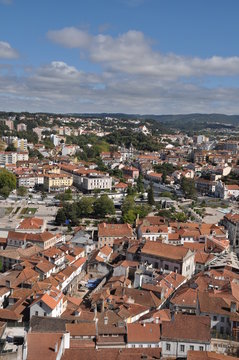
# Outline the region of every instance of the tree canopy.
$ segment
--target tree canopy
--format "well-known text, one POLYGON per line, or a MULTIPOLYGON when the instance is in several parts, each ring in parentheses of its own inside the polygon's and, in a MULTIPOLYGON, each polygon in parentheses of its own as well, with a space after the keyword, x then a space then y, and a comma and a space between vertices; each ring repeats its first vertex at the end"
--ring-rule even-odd
POLYGON ((4 197, 5 198, 7 198, 13 189, 14 190, 16 187, 16 178, 14 174, 5 169, 1 169, 0 172, 0 195, 4 197))

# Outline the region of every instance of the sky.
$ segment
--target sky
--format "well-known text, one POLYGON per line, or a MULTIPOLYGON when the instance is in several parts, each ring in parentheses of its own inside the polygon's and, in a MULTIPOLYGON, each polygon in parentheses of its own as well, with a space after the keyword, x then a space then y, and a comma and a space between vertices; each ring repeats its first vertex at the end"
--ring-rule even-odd
POLYGON ((15 111, 73 113, 115 112, 143 114, 213 113, 239 114, 239 0, 233 0, 39 0, 0 0, 0 111, 15 111))

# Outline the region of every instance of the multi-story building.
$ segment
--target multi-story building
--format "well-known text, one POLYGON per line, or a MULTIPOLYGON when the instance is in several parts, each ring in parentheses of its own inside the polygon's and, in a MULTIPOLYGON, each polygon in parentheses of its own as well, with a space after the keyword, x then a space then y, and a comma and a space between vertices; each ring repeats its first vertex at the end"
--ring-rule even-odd
POLYGON ((8 127, 10 130, 14 130, 14 124, 13 120, 7 119, 9 120, 5 120, 5 125, 8 126, 8 127))
POLYGON ((134 179, 137 179, 139 176, 139 170, 137 168, 130 166, 125 166, 122 170, 124 175, 128 176, 134 179))
POLYGON ((89 192, 93 191, 97 189, 102 190, 111 190, 112 188, 112 177, 103 175, 91 175, 89 174, 88 176, 84 176, 82 179, 82 186, 81 184, 82 190, 89 192))
POLYGON ((17 174, 17 185, 18 187, 22 186, 28 188, 33 188, 38 185, 43 185, 44 183, 44 177, 42 174, 38 174, 30 173, 28 174, 17 174))
POLYGON ((60 317, 63 312, 65 311, 66 307, 66 302, 63 293, 58 290, 55 287, 54 291, 49 291, 49 292, 42 295, 33 302, 30 307, 30 319, 33 315, 37 316, 60 317))
POLYGON ((195 186, 198 192, 203 193, 201 194, 213 195, 215 193, 216 183, 217 182, 201 178, 197 178, 196 180, 195 178, 195 186))
POLYGON ((98 226, 98 247, 100 248, 104 246, 104 245, 113 246, 114 240, 119 239, 126 237, 132 239, 132 238, 136 238, 134 234, 133 235, 133 230, 131 226, 128 224, 114 224, 100 223, 98 226))
POLYGON ((44 174, 44 186, 45 190, 49 192, 54 191, 63 191, 67 189, 72 186, 73 182, 73 178, 72 175, 66 174, 44 174))
POLYGON ((159 242, 147 241, 143 247, 141 251, 140 257, 142 262, 147 262, 148 264, 152 264, 153 267, 157 269, 162 269, 162 270, 178 272, 187 278, 191 278, 195 271, 195 257, 194 252, 183 246, 178 246, 170 245, 159 242))
POLYGON ((162 324, 162 332, 161 336, 162 350, 162 358, 187 358, 187 352, 190 350, 209 351, 210 349, 211 334, 210 333, 210 318, 206 316, 187 315, 177 314, 169 321, 164 321, 162 324))
POLYGON ((20 139, 16 138, 12 143, 18 151, 21 151, 26 152, 27 150, 28 143, 27 139, 20 139))
POLYGON ((0 152, 0 166, 5 166, 11 164, 11 165, 15 165, 17 161, 17 153, 15 152, 2 152, 4 151, 0 152))
POLYGON ((231 247, 238 253, 239 253, 239 214, 234 214, 230 213, 226 215, 225 215, 222 221, 222 223, 228 231, 228 239, 229 237, 231 247))
POLYGON ((23 131, 27 131, 27 125, 23 123, 19 123, 17 126, 17 131, 19 132, 23 131))
POLYGON ((215 196, 220 198, 225 199, 235 198, 239 197, 239 186, 235 184, 233 185, 227 185, 221 181, 218 181, 215 188, 215 196))

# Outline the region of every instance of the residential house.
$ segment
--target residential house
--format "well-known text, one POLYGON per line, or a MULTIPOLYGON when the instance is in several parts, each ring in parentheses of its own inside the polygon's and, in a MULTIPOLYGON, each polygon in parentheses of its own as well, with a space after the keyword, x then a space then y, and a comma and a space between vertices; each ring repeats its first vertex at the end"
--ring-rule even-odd
POLYGON ((187 315, 181 314, 176 314, 172 316, 171 321, 163 321, 162 326, 161 342, 162 344, 162 356, 165 358, 186 358, 189 350, 207 351, 210 350, 210 343, 211 339, 210 328, 210 318, 206 316, 187 315))
POLYGON ((141 261, 150 264, 155 268, 164 270, 178 272, 189 279, 191 278, 195 271, 195 267, 194 258, 195 257, 194 252, 182 246, 177 246, 165 244, 158 242, 153 242, 147 241, 143 247, 141 251, 141 261))

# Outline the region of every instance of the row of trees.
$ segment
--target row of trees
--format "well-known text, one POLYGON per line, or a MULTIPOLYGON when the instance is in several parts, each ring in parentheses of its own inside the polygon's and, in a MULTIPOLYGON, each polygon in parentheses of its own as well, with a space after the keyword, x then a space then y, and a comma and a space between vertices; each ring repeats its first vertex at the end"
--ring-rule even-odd
POLYGON ((82 197, 78 202, 70 203, 63 203, 63 207, 58 210, 55 220, 57 225, 60 225, 68 223, 73 226, 78 225, 81 218, 100 218, 98 219, 104 218, 108 215, 115 215, 115 209, 113 201, 105 194, 98 198, 88 197, 82 197))

